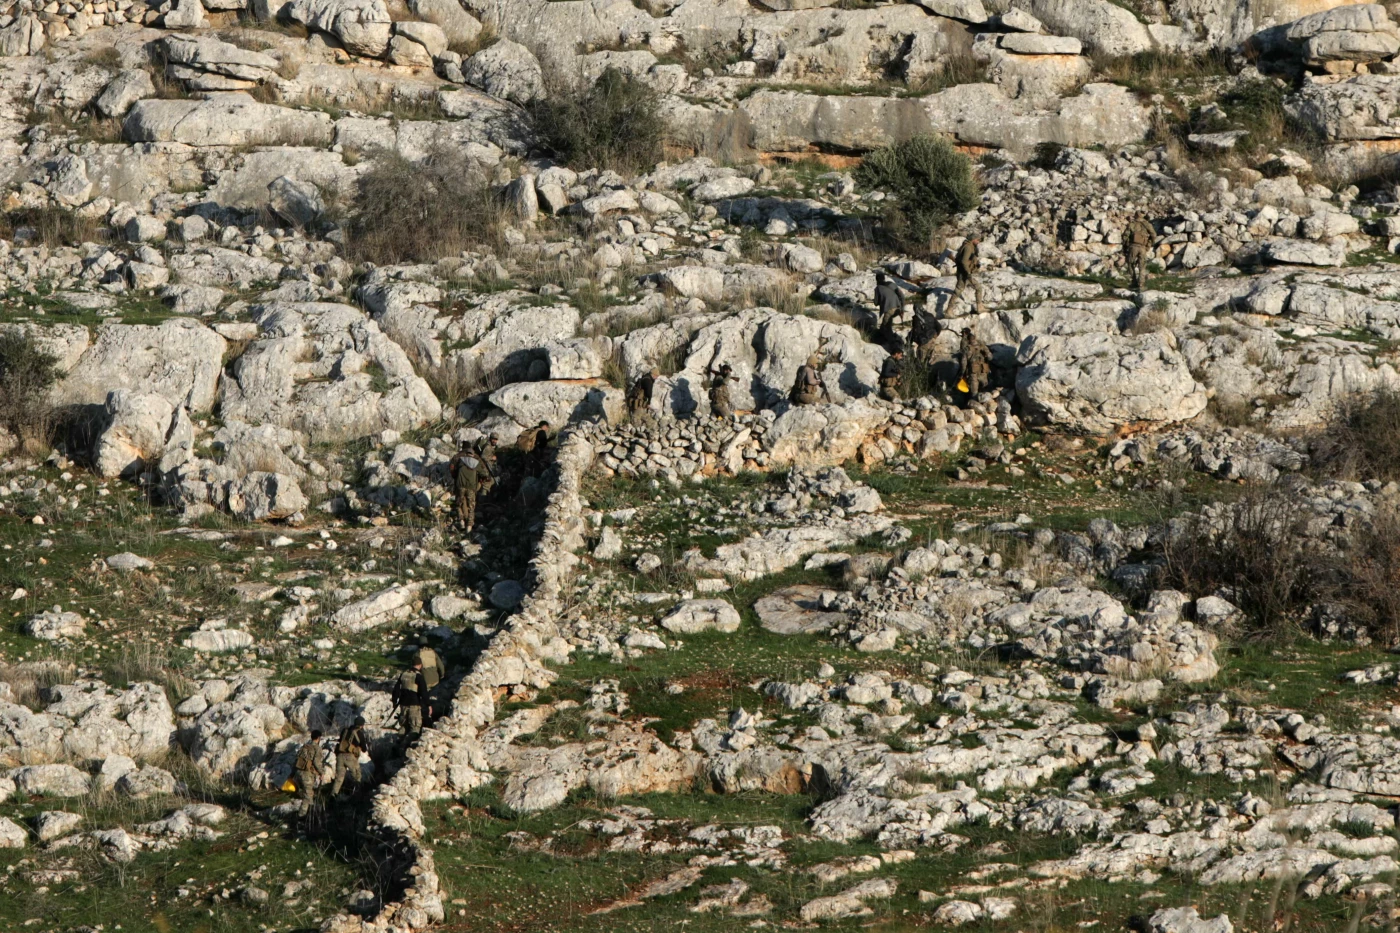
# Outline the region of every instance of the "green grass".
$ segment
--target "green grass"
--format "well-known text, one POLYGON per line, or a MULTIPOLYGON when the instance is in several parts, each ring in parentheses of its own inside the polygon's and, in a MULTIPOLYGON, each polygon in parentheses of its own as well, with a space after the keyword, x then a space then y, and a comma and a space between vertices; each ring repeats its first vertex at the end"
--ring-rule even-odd
MULTIPOLYGON (((370 549, 367 538, 400 534, 392 527, 361 532, 333 522, 328 527, 342 547, 336 552, 306 548, 316 537, 305 535, 293 547, 273 548, 269 542, 284 530, 219 516, 212 523, 226 538, 222 541, 200 541, 183 534, 169 534, 181 524, 173 511, 149 503, 129 485, 80 475, 65 484, 57 470, 46 468, 27 475, 56 485, 57 490, 32 497, 20 493, 0 500, 0 644, 0 662, 32 661, 57 655, 108 676, 191 675, 203 668, 243 663, 237 658, 199 658, 178 644, 204 620, 218 617, 252 632, 259 648, 255 666, 270 667, 297 684, 345 676, 351 662, 362 677, 386 674, 397 667, 402 631, 398 625, 353 636, 336 633, 340 647, 327 658, 303 648, 328 631, 317 614, 291 637, 277 631, 277 621, 289 603, 276 599, 263 603, 237 601, 231 588, 236 582, 280 582, 296 574, 299 586, 343 585, 347 570, 374 559, 377 571, 403 578, 411 568, 417 580, 431 579, 436 570, 405 564, 401 548, 370 549), (88 619, 87 635, 62 652, 21 632, 22 625, 33 615, 57 604, 88 619), (104 558, 127 550, 156 562, 155 571, 124 575, 94 569, 104 558), (29 594, 15 601, 8 598, 18 588, 29 594)), ((372 583, 355 587, 362 596, 387 584, 372 583)))
MULTIPOLYGON (((137 931, 191 931, 247 933, 268 930, 315 930, 323 919, 340 910, 350 894, 361 886, 360 869, 353 859, 354 833, 350 825, 306 839, 235 809, 219 828, 223 837, 213 841, 188 841, 162 852, 144 852, 128 865, 117 865, 92 852, 70 849, 46 853, 34 849, 0 850, 0 929, 65 930, 94 925, 137 931), (29 872, 54 868, 77 870, 77 877, 37 884, 27 879, 29 872), (246 885, 255 885, 272 895, 265 906, 250 904, 236 894, 246 885), (283 887, 290 882, 311 882, 292 904, 282 898, 283 887)), ((93 808, 80 801, 28 801, 0 806, 0 813, 20 822, 48 809, 65 809, 85 815, 83 830, 121 825, 129 830, 137 822, 159 818, 186 801, 157 799, 139 802, 123 801, 93 808)), ((248 803, 263 806, 284 799, 267 794, 248 803)))
POLYGON ((11 289, 4 296, 4 310, 0 314, 0 322, 9 323, 32 321, 48 324, 72 324, 94 327, 107 323, 117 323, 155 325, 177 316, 156 297, 129 294, 118 296, 114 308, 99 311, 75 307, 53 291, 52 287, 46 284, 39 287, 34 294, 11 289))
MULTIPOLYGON (((813 801, 806 796, 678 794, 603 801, 581 794, 554 810, 522 817, 503 817, 494 791, 484 787, 461 804, 429 804, 423 816, 434 841, 450 919, 444 929, 476 933, 543 928, 583 933, 646 933, 666 929, 726 933, 748 923, 720 913, 691 913, 702 887, 739 878, 774 905, 767 922, 778 927, 792 925, 802 904, 874 876, 897 880, 899 890, 890 901, 871 900, 872 915, 822 924, 820 929, 898 931, 931 929, 929 916, 938 903, 920 903, 920 890, 942 895, 971 882, 968 874, 995 861, 1016 867, 979 883, 992 884, 1021 875, 1033 864, 1071 855, 1082 842, 1068 837, 1033 835, 983 821, 954 829, 965 841, 955 852, 921 849, 914 860, 822 886, 805 869, 837 857, 880 854, 870 842, 836 844, 807 836, 804 819, 813 801), (658 819, 683 821, 651 833, 647 838, 682 842, 691 826, 778 826, 783 830, 785 863, 778 868, 740 864, 707 868, 697 884, 679 893, 606 913, 599 910, 686 865, 697 852, 608 852, 607 838, 588 831, 578 824, 607 817, 613 805, 644 806, 658 819), (549 853, 537 849, 544 839, 552 839, 549 853)), ((1256 930, 1269 905, 1272 883, 1233 888, 1201 889, 1188 878, 1168 876, 1155 883, 1076 881, 1062 886, 1019 886, 986 893, 1017 898, 1021 908, 1009 921, 974 924, 971 929, 989 931, 1121 930, 1163 906, 1196 904, 1204 917, 1228 912, 1238 929, 1256 930)), ((1294 903, 1286 912, 1294 930, 1340 929, 1348 916, 1348 904, 1331 897, 1294 903)))

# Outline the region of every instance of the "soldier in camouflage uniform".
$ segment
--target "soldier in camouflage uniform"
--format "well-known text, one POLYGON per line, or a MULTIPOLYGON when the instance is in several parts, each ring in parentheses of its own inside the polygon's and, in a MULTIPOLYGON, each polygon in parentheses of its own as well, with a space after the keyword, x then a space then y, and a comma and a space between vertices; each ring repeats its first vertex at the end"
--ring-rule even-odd
POLYGON ((347 779, 359 788, 361 778, 360 756, 369 749, 363 730, 365 723, 363 717, 357 717, 352 726, 342 730, 335 747, 336 760, 334 781, 331 790, 331 797, 338 797, 347 779))
POLYGON ((1130 223, 1124 241, 1126 263, 1134 288, 1140 291, 1147 285, 1147 266, 1150 250, 1156 233, 1151 225, 1142 217, 1137 217, 1130 223))
POLYGON ((738 381, 730 365, 726 362, 721 364, 718 370, 711 370, 711 383, 709 389, 709 396, 711 412, 714 416, 728 419, 733 413, 733 406, 730 391, 730 383, 738 381))
POLYGON ((309 741, 302 745, 297 754, 294 764, 295 782, 300 803, 298 814, 305 817, 310 811, 315 801, 315 789, 319 783, 322 757, 319 742, 322 736, 321 730, 311 730, 309 741))
POLYGON ((471 451, 467 442, 463 441, 456 456, 449 463, 449 472, 453 483, 456 516, 462 527, 463 533, 468 533, 473 529, 477 496, 481 485, 481 473, 484 469, 484 462, 471 451))

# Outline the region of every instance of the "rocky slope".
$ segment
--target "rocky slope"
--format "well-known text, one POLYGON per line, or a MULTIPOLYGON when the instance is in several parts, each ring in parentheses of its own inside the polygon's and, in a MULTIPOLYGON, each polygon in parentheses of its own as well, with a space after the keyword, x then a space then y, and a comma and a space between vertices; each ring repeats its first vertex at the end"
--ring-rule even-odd
POLYGON ((1386 928, 1394 923, 1397 671, 1386 563, 1375 564, 1400 492, 1375 463, 1338 471, 1323 443, 1357 404, 1400 388, 1400 194, 1392 181, 1398 25, 1387 5, 1328 0, 545 0, 0 2, 0 337, 54 359, 45 399, 61 430, 0 424, 0 921, 17 929, 733 929, 735 924, 1106 928, 1162 931, 1386 928), (667 161, 626 172, 559 161, 543 145, 535 106, 615 68, 654 93, 665 121, 667 161), (919 132, 948 136, 976 162, 976 205, 947 218, 933 247, 907 256, 883 238, 891 193, 855 181, 859 159, 919 132), (363 715, 371 741, 359 794, 306 821, 279 790, 313 729, 333 733, 363 715), (358 238, 441 196, 442 165, 479 183, 461 216, 481 220, 463 246, 384 262, 358 238), (1290 636, 1260 644, 1257 588, 1272 579, 1195 584, 1180 567, 1250 522, 1255 554, 1280 547, 1290 636), (553 436, 546 469, 503 448, 502 488, 482 498, 480 529, 461 536, 450 522, 447 463, 458 446, 495 433, 506 447, 543 421, 553 436), (389 687, 421 639, 451 661, 442 717, 412 745, 397 739, 389 687), (878 393, 888 348, 873 339, 877 272, 888 274, 907 300, 893 330, 926 344, 893 402, 878 393), (954 390, 965 328, 989 348, 986 392, 954 390), (1151 281, 1125 289, 1128 225, 1151 222, 1151 281), (983 307, 956 288, 954 256, 968 236, 981 240, 983 307), (816 355, 825 397, 808 407, 787 400, 799 367, 816 355), (711 373, 729 364, 734 381, 727 419, 710 410, 711 373), (404 166, 401 199, 366 203, 385 166, 404 166), (1356 594, 1324 589, 1341 568, 1382 567, 1356 594), (626 389, 658 370, 646 410, 629 413, 626 389))

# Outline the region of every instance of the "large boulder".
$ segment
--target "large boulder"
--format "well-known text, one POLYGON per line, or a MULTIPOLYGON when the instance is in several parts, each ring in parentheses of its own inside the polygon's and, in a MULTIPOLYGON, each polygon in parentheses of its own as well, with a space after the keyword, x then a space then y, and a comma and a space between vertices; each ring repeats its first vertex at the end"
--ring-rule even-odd
POLYGON ((183 407, 193 412, 208 412, 212 406, 227 344, 223 337, 197 322, 174 318, 156 326, 116 324, 101 325, 95 342, 86 349, 54 391, 54 401, 59 404, 105 405, 110 392, 123 388, 160 396, 175 407, 183 407))
POLYGON ((149 99, 138 101, 131 108, 123 124, 123 134, 128 141, 135 143, 178 142, 196 146, 329 146, 334 135, 334 126, 328 114, 261 103, 239 90, 213 94, 204 100, 171 100, 149 99))
POLYGON ((333 35, 350 53, 368 57, 381 57, 388 48, 392 29, 392 20, 384 0, 292 0, 283 10, 283 16, 310 29, 333 35))
POLYGON ((42 22, 35 16, 28 14, 19 16, 0 30, 0 57, 24 56, 37 54, 45 45, 45 35, 42 22))
POLYGON ((534 55, 522 45, 508 40, 501 40, 474 55, 462 64, 462 73, 466 82, 485 91, 493 97, 524 105, 544 96, 545 90, 542 69, 534 55))
POLYGON ((89 777, 72 765, 62 764, 45 764, 21 767, 9 773, 9 778, 14 781, 19 791, 25 794, 58 797, 77 797, 87 794, 90 784, 89 777))
POLYGON ((555 427, 601 417, 612 423, 621 418, 624 406, 623 394, 620 390, 595 380, 582 381, 550 381, 515 383, 497 390, 490 395, 490 401, 505 412, 518 424, 529 427, 544 421, 555 427))
POLYGON ((1333 61, 1369 62, 1392 58, 1400 49, 1400 32, 1382 4, 1369 3, 1344 6, 1303 17, 1289 26, 1284 33, 1289 42, 1297 45, 1301 56, 1308 65, 1321 66, 1333 61))
POLYGON ((46 641, 56 641, 62 639, 69 639, 81 636, 85 629, 85 620, 79 613, 62 611, 61 607, 55 605, 52 609, 36 614, 25 623, 25 632, 32 637, 46 641))
MULTIPOLYGON (((0 702, 0 768, 51 762, 62 757, 64 733, 71 724, 70 720, 55 714, 34 712, 19 704, 0 702)), ((0 803, 7 797, 5 780, 0 779, 0 803)))
POLYGON ((768 452, 770 465, 808 467, 838 464, 855 457, 866 436, 888 420, 888 410, 864 400, 852 400, 840 405, 834 404, 791 406, 778 416, 763 438, 763 447, 768 452))
POLYGON ((868 341, 853 327, 761 308, 745 311, 701 328, 690 343, 682 370, 670 378, 669 407, 679 414, 709 409, 705 388, 709 372, 725 362, 731 366, 738 381, 732 385, 731 395, 735 408, 755 410, 774 406, 788 397, 798 369, 814 354, 821 356, 821 374, 831 400, 836 403, 873 394, 878 383, 878 372, 888 353, 868 341))
POLYGON ((208 91, 246 90, 273 78, 278 65, 277 60, 263 53, 248 50, 210 36, 175 35, 166 37, 161 43, 169 75, 185 83, 191 90, 208 91))
POLYGON ((821 95, 789 91, 761 90, 744 99, 738 108, 751 126, 753 148, 766 152, 808 151, 812 145, 854 151, 875 149, 920 133, 949 134, 964 144, 1004 149, 1029 157, 1039 143, 1050 142, 1077 148, 1116 148, 1142 139, 1149 127, 1149 111, 1128 89, 1112 84, 1087 84, 1078 95, 1059 100, 1052 109, 1038 109, 1034 100, 1013 98, 995 84, 963 84, 920 98, 821 95))
POLYGON ((260 690, 244 685, 228 700, 212 704, 200 714, 188 733, 190 756, 199 768, 214 778, 245 776, 272 755, 276 741, 282 737, 287 727, 286 717, 279 707, 271 704, 265 685, 260 690))
POLYGON ((1131 337, 1089 333, 1066 337, 1032 336, 1018 349, 1017 360, 1022 367, 1016 377, 1016 391, 1032 422, 1088 434, 1102 434, 1133 423, 1164 424, 1188 420, 1203 412, 1207 401, 1204 387, 1196 382, 1170 334, 1159 332, 1131 337))
POLYGON ((1013 0, 1013 6, 1031 13, 1053 33, 1078 38, 1090 49, 1112 56, 1131 55, 1151 49, 1155 43, 1146 26, 1138 20, 1133 11, 1110 0, 1013 0))
POLYGON ((474 41, 482 30, 481 22, 465 10, 457 0, 409 0, 409 8, 421 21, 434 24, 441 28, 448 42, 453 45, 465 44, 474 41))
POLYGON ((294 476, 281 473, 254 471, 236 480, 230 482, 227 491, 227 503, 230 512, 248 521, 284 519, 304 511, 310 504, 294 476))
POLYGON ((151 76, 145 70, 133 69, 121 72, 107 84, 94 103, 94 107, 102 117, 115 118, 124 116, 137 101, 154 96, 156 92, 151 76))
POLYGON ((1299 91, 1285 99, 1285 108, 1289 114, 1334 142, 1365 142, 1400 138, 1400 82, 1393 75, 1371 75, 1367 74, 1306 81, 1299 91))
POLYGON ((661 619, 659 624, 668 631, 683 635, 691 635, 709 631, 732 633, 740 628, 741 618, 737 610, 727 601, 720 599, 693 599, 682 602, 661 619))
POLYGON ((409 430, 441 415, 441 407, 431 388, 415 371, 405 351, 360 310, 345 305, 313 302, 289 303, 279 302, 259 307, 255 316, 261 333, 232 366, 230 375, 222 382, 221 411, 225 420, 275 424, 301 431, 312 440, 342 440, 366 436, 386 429, 409 430))
POLYGON ((51 700, 45 712, 67 717, 75 723, 63 735, 63 751, 68 758, 81 761, 101 760, 112 754, 125 755, 135 759, 160 757, 167 753, 175 732, 173 711, 162 687, 148 682, 134 684, 125 691, 115 692, 100 681, 79 681, 73 684, 53 687, 50 691, 51 700))
POLYGON ((106 403, 107 424, 98 438, 93 461, 99 475, 109 478, 134 474, 164 455, 176 421, 176 408, 163 396, 139 393, 128 389, 119 389, 109 394, 106 403))

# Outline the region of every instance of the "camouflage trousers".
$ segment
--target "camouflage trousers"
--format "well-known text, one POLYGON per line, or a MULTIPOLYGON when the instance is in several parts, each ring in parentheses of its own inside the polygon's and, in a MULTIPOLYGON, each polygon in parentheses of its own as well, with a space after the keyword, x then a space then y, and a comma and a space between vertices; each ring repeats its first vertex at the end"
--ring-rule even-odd
POLYGON ((466 531, 470 531, 474 526, 474 522, 477 494, 477 490, 463 489, 457 489, 455 507, 458 520, 466 531))
POLYGON ((300 815, 306 815, 314 804, 315 800, 315 790, 318 776, 311 772, 298 770, 295 774, 295 780, 300 805, 299 809, 300 815))
POLYGON ((358 754, 346 753, 336 753, 335 776, 331 791, 331 796, 338 796, 347 779, 358 786, 361 780, 361 768, 358 754))
POLYGON ((1140 290, 1146 286, 1147 276, 1148 249, 1144 246, 1129 244, 1126 253, 1128 270, 1131 277, 1134 288, 1140 290))

